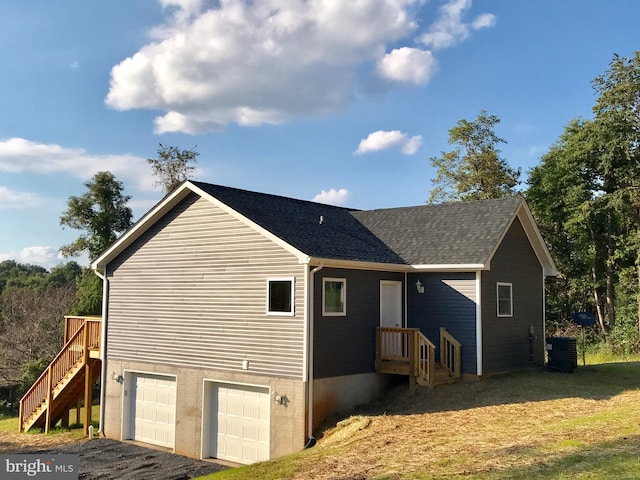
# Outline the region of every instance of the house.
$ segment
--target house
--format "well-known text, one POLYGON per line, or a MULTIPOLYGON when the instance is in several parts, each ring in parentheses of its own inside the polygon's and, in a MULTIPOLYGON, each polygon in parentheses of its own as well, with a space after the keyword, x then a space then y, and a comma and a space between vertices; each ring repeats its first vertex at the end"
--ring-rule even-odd
POLYGON ((109 438, 138 440, 193 458, 218 458, 246 464, 298 451, 312 439, 312 433, 326 415, 369 401, 383 390, 391 373, 408 375, 419 383, 433 384, 437 360, 447 366, 446 375, 477 377, 544 363, 544 279, 557 271, 527 206, 521 197, 463 203, 360 211, 188 180, 154 207, 91 265, 104 280, 103 336, 104 344, 101 432, 109 438))

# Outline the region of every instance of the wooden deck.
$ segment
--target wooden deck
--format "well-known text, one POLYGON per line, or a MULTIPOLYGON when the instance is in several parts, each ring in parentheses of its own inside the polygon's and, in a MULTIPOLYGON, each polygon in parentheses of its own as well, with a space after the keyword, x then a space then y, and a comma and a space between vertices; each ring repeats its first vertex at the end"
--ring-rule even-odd
POLYGON ((379 327, 376 331, 376 371, 380 373, 402 375, 409 376, 411 384, 415 383, 429 387, 441 384, 455 382, 461 378, 461 344, 443 328, 440 329, 440 362, 435 361, 436 346, 416 328, 393 328, 379 327))
MULTIPOLYGON (((70 409, 78 406, 82 401, 89 407, 92 403, 92 386, 100 374, 100 365, 101 317, 66 316, 65 320, 64 339, 65 343, 62 349, 35 383, 20 401, 20 409, 19 426, 20 432, 25 432, 34 427, 44 428, 45 433, 59 421, 68 424, 70 409)), ((84 428, 86 433, 90 424, 91 407, 85 409, 84 428)))

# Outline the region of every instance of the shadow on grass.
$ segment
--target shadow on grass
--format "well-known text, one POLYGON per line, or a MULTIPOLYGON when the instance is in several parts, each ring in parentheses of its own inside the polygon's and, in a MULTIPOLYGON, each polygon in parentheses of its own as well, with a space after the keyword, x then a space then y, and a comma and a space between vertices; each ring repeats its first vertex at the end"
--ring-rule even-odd
POLYGON ((481 407, 573 398, 600 400, 609 399, 627 390, 640 388, 640 362, 621 362, 581 366, 573 373, 559 373, 540 368, 493 376, 477 381, 465 381, 450 385, 444 385, 433 388, 417 387, 411 392, 405 376, 403 382, 391 386, 379 400, 358 409, 350 414, 417 414, 433 412, 453 411, 481 407))
MULTIPOLYGON (((640 436, 636 435, 614 441, 597 443, 593 446, 572 448, 570 452, 554 456, 544 455, 546 459, 526 466, 507 469, 503 471, 474 475, 474 478, 489 480, 528 480, 532 478, 566 478, 579 479, 583 478, 620 479, 637 479, 640 471, 640 436)), ((530 455, 536 454, 533 450, 530 455)))

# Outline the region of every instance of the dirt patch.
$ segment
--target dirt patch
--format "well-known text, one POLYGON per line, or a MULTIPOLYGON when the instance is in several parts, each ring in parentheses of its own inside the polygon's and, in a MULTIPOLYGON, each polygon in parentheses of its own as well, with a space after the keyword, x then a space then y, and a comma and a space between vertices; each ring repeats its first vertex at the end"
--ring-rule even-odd
POLYGON ((99 439, 78 441, 77 436, 63 433, 54 435, 20 435, 7 432, 0 432, 0 451, 4 453, 32 453, 61 454, 79 454, 79 480, 154 480, 158 479, 171 480, 190 479, 229 468, 216 463, 196 460, 186 457, 144 447, 134 444, 107 439, 99 439))
POLYGON ((14 431, 0 431, 0 453, 8 454, 19 453, 26 453, 60 446, 80 442, 82 437, 77 431, 63 432, 49 435, 39 434, 24 434, 17 433, 17 425, 14 431))

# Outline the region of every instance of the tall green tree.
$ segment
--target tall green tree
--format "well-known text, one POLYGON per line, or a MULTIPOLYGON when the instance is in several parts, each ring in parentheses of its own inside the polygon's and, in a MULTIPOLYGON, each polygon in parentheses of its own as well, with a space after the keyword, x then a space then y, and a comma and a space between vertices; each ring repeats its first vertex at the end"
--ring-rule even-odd
POLYGON ((615 257, 621 269, 629 263, 635 267, 636 286, 636 331, 640 336, 640 51, 636 51, 633 56, 627 58, 614 55, 608 69, 601 75, 594 79, 593 86, 598 96, 596 104, 593 109, 598 127, 594 140, 599 151, 601 169, 605 174, 606 182, 604 186, 608 208, 617 214, 618 224, 615 233, 615 257))
POLYGON ((597 96, 593 119, 571 122, 560 140, 531 172, 527 197, 534 213, 545 229, 563 274, 572 285, 588 284, 593 296, 590 301, 600 320, 602 330, 619 345, 635 345, 636 351, 640 346, 640 52, 636 52, 632 58, 625 58, 615 55, 607 70, 592 82, 597 96), (634 303, 635 312, 630 322, 629 299, 634 303), (635 277, 635 285, 628 284, 635 277))
POLYGON ((67 203, 67 209, 60 218, 61 225, 84 231, 79 238, 72 243, 61 248, 62 255, 73 256, 86 252, 91 260, 96 258, 125 231, 132 225, 132 210, 126 205, 131 197, 123 194, 124 188, 122 182, 118 181, 110 172, 105 171, 96 173, 91 180, 84 184, 87 188, 87 192, 80 196, 71 196, 67 203))
POLYGON ((199 153, 195 150, 197 147, 182 150, 174 146, 166 146, 160 143, 157 153, 157 158, 150 158, 146 160, 152 168, 153 175, 157 178, 156 185, 161 187, 164 193, 169 193, 176 189, 183 181, 190 179, 195 172, 197 160, 199 153))
POLYGON ((601 177, 597 169, 597 158, 590 145, 593 127, 592 122, 575 120, 568 125, 559 140, 542 159, 540 164, 531 170, 526 197, 562 274, 557 281, 558 291, 548 296, 552 302, 566 307, 548 315, 551 320, 561 321, 577 310, 595 310, 600 328, 604 332, 610 324, 613 313, 611 289, 613 277, 605 280, 606 273, 605 264, 611 261, 611 236, 607 232, 612 226, 610 214, 601 194, 601 177), (556 294, 563 298, 558 301, 556 294))
MULTIPOLYGON (((70 197, 67 203, 67 210, 62 214, 60 221, 61 225, 84 231, 82 235, 74 242, 61 248, 62 254, 66 256, 78 255, 84 252, 88 253, 90 259, 94 260, 114 242, 120 234, 124 233, 132 224, 132 210, 127 206, 130 196, 124 195, 124 185, 109 172, 97 172, 91 181, 84 183, 88 190, 83 195, 70 197)), ((99 314, 101 310, 102 292, 102 284, 100 279, 92 273, 89 269, 85 268, 77 278, 77 296, 73 313, 85 315, 92 314, 99 314)))
POLYGON ((500 155, 499 145, 507 142, 495 134, 494 127, 500 122, 499 118, 482 110, 474 121, 460 120, 455 127, 449 130, 449 144, 456 146, 453 151, 441 152, 441 157, 430 157, 431 165, 437 169, 433 183, 435 187, 431 192, 428 202, 433 203, 460 200, 465 201, 472 200, 498 198, 514 194, 522 170, 511 168, 500 155))

